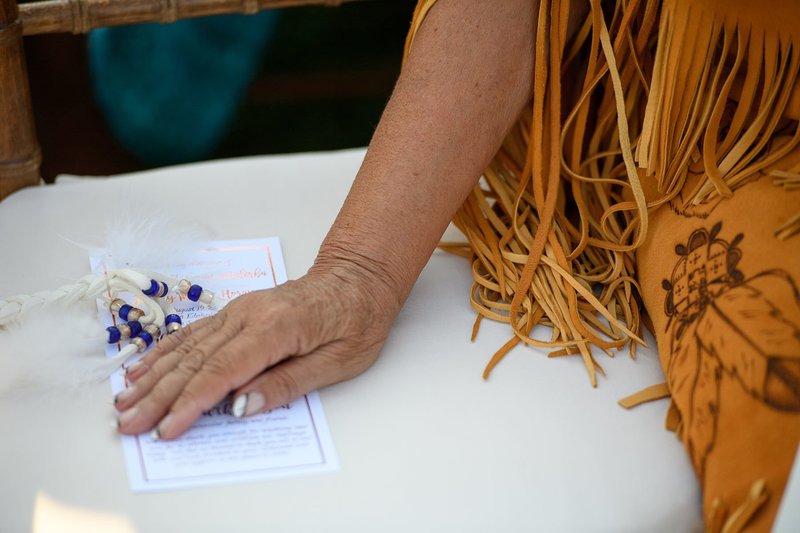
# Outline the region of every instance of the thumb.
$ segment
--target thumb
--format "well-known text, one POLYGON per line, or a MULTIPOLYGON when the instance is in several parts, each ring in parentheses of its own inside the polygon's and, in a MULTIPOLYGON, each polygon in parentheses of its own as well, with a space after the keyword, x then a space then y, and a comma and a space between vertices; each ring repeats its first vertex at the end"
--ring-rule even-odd
POLYGON ((233 415, 238 418, 249 416, 271 410, 287 404, 299 397, 321 387, 338 381, 338 371, 326 363, 325 358, 313 353, 307 356, 291 358, 272 367, 237 390, 234 394, 233 415))

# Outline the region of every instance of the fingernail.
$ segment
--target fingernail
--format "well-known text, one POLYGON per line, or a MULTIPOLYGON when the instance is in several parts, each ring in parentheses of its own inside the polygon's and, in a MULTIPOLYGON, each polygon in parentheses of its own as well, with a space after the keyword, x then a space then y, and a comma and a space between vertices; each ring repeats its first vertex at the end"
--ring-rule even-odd
POLYGON ((151 432, 151 438, 155 441, 161 440, 162 435, 166 433, 171 423, 173 418, 173 414, 168 414, 151 432))
POLYGON ((258 413, 262 410, 265 404, 265 400, 262 394, 258 392, 251 392, 246 395, 247 396, 245 410, 245 415, 248 416, 258 413))
POLYGON ((120 427, 128 424, 132 422, 138 415, 139 411, 139 407, 134 407, 121 413, 118 419, 119 425, 120 427))
POLYGON ((119 403, 131 398, 133 394, 134 388, 135 390, 135 385, 125 389, 119 393, 114 397, 114 405, 117 405, 119 403))
POLYGON ((131 373, 136 371, 136 369, 141 367, 142 363, 141 361, 134 363, 129 366, 125 368, 124 375, 127 376, 131 373))
POLYGON ((238 418, 242 418, 245 414, 248 401, 248 394, 242 394, 237 397, 234 402, 232 408, 232 413, 234 417, 238 418))

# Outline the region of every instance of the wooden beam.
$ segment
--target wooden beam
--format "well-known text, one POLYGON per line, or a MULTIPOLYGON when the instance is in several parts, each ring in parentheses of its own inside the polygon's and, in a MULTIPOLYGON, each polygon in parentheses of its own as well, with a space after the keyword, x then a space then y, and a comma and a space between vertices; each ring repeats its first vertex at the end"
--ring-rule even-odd
POLYGON ((352 0, 48 0, 26 3, 19 6, 24 35, 62 32, 85 33, 92 29, 102 27, 153 22, 169 23, 182 19, 234 13, 253 14, 266 9, 313 5, 336 6, 352 0))
POLYGON ((0 200, 20 188, 38 184, 40 180, 39 171, 41 156, 36 138, 27 73, 22 44, 22 25, 19 19, 16 0, 0 0, 0 200))

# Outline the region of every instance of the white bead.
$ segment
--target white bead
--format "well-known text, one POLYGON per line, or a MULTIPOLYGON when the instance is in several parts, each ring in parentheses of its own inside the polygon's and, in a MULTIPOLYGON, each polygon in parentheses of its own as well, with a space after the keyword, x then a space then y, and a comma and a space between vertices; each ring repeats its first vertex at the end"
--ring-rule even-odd
POLYGON ((120 334, 120 339, 127 339, 130 337, 131 331, 130 326, 129 326, 125 323, 121 323, 117 325, 117 329, 119 330, 120 334))
POLYGON ((110 304, 109 308, 112 313, 118 313, 118 312, 122 306, 126 304, 124 300, 118 298, 113 300, 110 304))
POLYGON ((165 297, 169 292, 169 288, 166 283, 160 282, 159 281, 159 286, 160 288, 157 294, 157 297, 165 297))
POLYGON ((186 294, 189 290, 191 288, 192 284, 191 282, 185 279, 181 279, 178 284, 177 287, 178 292, 182 294, 186 294))
POLYGON ((198 300, 199 302, 208 306, 211 306, 214 297, 214 293, 212 291, 204 290, 203 290, 198 300))
POLYGON ((131 343, 137 346, 137 352, 141 352, 145 351, 147 347, 147 343, 142 339, 138 337, 137 337, 133 339, 132 338, 131 343))

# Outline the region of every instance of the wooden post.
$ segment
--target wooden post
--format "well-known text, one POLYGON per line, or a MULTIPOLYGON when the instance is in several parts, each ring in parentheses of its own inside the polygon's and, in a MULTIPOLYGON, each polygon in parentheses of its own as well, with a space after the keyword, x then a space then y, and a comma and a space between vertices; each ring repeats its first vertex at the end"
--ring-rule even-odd
POLYGON ((266 9, 316 5, 336 6, 353 0, 46 0, 22 4, 19 9, 25 35, 62 32, 85 33, 94 28, 151 22, 171 23, 182 19, 234 13, 253 14, 266 9))
POLYGON ((0 0, 0 200, 19 189, 39 183, 41 155, 36 138, 27 73, 22 44, 22 25, 19 19, 16 0, 0 0))

